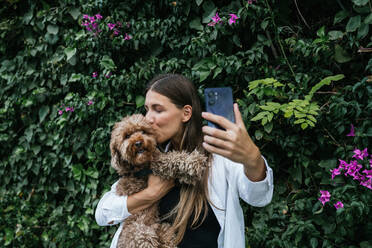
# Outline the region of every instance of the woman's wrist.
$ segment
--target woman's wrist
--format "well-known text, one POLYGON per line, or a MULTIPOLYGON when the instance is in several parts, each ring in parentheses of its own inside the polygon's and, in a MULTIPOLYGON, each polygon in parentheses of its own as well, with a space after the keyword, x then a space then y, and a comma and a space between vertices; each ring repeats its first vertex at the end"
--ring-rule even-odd
POLYGON ((265 163, 258 148, 256 148, 254 153, 250 153, 250 158, 245 161, 244 166, 244 172, 245 174, 250 180, 255 182, 260 181, 264 179, 266 174, 266 168, 265 163))

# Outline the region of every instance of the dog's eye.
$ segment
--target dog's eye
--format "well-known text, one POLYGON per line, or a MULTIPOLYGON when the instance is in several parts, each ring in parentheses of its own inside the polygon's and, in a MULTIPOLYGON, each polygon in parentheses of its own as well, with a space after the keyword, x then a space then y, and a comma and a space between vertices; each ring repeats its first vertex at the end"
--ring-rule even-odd
POLYGON ((130 134, 126 134, 125 137, 125 139, 128 139, 130 136, 130 134))

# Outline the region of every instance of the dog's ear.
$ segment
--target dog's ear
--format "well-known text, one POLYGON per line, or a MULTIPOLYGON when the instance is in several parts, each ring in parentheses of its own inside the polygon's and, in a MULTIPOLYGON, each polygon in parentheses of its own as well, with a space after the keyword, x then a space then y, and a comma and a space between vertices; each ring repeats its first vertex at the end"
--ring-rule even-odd
POLYGON ((119 151, 115 148, 114 147, 111 151, 111 166, 116 170, 119 175, 123 175, 126 173, 130 172, 130 165, 127 161, 123 160, 121 156, 119 151))

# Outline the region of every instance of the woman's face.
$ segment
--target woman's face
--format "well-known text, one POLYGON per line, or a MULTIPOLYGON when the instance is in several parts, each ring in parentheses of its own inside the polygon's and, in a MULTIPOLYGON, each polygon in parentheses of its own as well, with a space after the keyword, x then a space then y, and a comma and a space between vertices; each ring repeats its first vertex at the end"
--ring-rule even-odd
POLYGON ((189 119, 185 114, 185 110, 177 108, 176 105, 171 102, 169 98, 154 91, 149 90, 146 95, 145 108, 147 112, 145 118, 150 123, 156 134, 156 140, 158 144, 161 144, 168 140, 172 140, 172 142, 178 145, 181 139, 183 132, 183 123, 189 119))

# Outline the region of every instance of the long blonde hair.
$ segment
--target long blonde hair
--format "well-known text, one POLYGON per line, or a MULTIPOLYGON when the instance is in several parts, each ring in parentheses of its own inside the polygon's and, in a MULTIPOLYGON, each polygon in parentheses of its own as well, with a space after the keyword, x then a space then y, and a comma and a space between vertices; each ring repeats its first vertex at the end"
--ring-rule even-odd
MULTIPOLYGON (((203 136, 202 131, 201 105, 193 83, 184 76, 177 74, 161 74, 152 79, 147 86, 147 91, 154 91, 169 98, 171 102, 181 109, 186 105, 192 106, 192 115, 189 121, 183 125, 185 125, 182 139, 178 147, 172 147, 176 150, 185 150, 190 152, 196 149, 204 153, 208 156, 208 163, 211 163, 212 156, 202 147, 203 136)), ((190 224, 191 228, 196 228, 202 224, 208 213, 208 204, 209 200, 208 187, 208 179, 210 166, 204 171, 203 180, 194 186, 190 185, 182 185, 180 192, 180 198, 179 202, 173 210, 164 217, 175 216, 172 226, 176 234, 176 244, 180 243, 184 235, 190 220, 190 224), (193 216, 191 221, 191 216, 193 216)))

